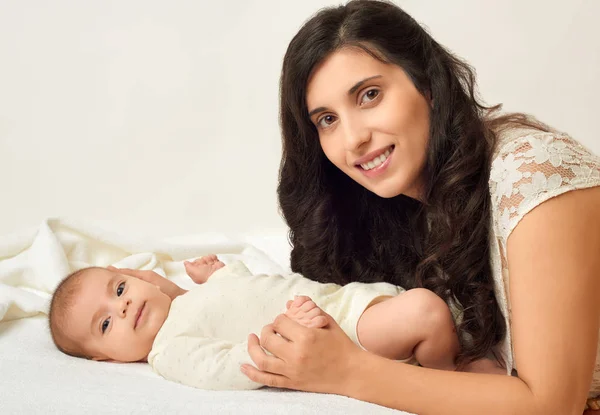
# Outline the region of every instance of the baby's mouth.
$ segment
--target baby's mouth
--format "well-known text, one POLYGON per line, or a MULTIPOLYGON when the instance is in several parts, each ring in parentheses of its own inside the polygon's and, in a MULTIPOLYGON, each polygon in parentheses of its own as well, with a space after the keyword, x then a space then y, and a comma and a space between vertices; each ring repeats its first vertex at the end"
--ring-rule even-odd
POLYGON ((139 323, 143 312, 145 308, 146 302, 144 302, 137 312, 134 327, 134 329, 137 328, 137 327, 139 323))

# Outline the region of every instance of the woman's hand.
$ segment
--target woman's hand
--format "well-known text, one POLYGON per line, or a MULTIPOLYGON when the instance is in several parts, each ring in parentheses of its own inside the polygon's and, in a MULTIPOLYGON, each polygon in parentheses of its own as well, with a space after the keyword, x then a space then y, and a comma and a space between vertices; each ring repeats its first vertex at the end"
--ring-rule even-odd
POLYGON ((139 270, 123 268, 116 268, 109 265, 108 269, 115 272, 137 278, 156 286, 173 300, 178 296, 188 292, 176 284, 153 271, 149 270, 139 270))
POLYGON ((277 317, 273 323, 264 327, 259 340, 255 334, 250 334, 248 341, 248 351, 257 368, 250 365, 243 365, 241 371, 253 381, 269 386, 315 392, 349 395, 353 384, 352 380, 356 378, 354 370, 360 366, 364 351, 353 343, 331 316, 327 315, 328 323, 326 328, 306 328, 283 314, 277 317), (263 348, 273 355, 268 355, 263 348))

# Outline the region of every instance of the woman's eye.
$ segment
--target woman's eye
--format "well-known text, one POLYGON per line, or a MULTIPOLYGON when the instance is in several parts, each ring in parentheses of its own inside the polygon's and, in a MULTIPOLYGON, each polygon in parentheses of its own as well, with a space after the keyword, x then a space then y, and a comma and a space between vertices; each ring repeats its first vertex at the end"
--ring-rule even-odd
POLYGON ((103 321, 101 329, 102 333, 106 333, 105 332, 108 327, 110 322, 110 318, 107 318, 107 319, 103 321))
POLYGON ((361 99, 361 104, 364 104, 372 101, 376 99, 379 95, 380 91, 376 89, 370 89, 364 94, 363 95, 361 99))
POLYGON ((119 285, 116 291, 117 295, 117 296, 121 296, 124 290, 125 284, 124 282, 120 284, 119 285))
POLYGON ((333 124, 336 120, 335 116, 331 115, 326 115, 324 116, 318 120, 317 125, 317 126, 322 128, 326 128, 333 124))

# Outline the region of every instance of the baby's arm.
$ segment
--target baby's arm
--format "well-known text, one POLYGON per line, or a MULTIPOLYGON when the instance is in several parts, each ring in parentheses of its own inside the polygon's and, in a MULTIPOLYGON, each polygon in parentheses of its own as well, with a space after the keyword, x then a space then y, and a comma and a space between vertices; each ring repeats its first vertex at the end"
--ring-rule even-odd
POLYGON ((184 262, 184 266, 188 275, 195 283, 200 284, 205 283, 212 274, 217 270, 222 268, 226 265, 218 259, 216 255, 213 254, 204 256, 191 262, 187 261, 184 262))
POLYGON ((150 357, 149 362, 157 373, 169 380, 202 389, 211 390, 243 390, 258 389, 264 385, 250 381, 240 370, 241 364, 252 364, 247 350, 248 342, 236 343, 221 339, 181 336, 171 340, 167 346, 154 356, 150 357))

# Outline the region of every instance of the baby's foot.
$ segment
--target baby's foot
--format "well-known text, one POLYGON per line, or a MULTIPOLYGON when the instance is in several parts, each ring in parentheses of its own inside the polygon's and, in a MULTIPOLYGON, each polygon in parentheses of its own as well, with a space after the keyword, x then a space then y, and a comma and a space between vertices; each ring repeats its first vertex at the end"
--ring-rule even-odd
POLYGON ((328 322, 324 312, 307 296, 297 296, 293 301, 291 300, 287 302, 286 306, 287 308, 286 315, 293 320, 308 328, 318 328, 325 327, 328 322))
POLYGON ((187 261, 184 262, 184 266, 188 275, 195 283, 200 284, 205 283, 212 274, 217 270, 224 267, 226 265, 219 260, 216 255, 207 255, 191 262, 187 261))

